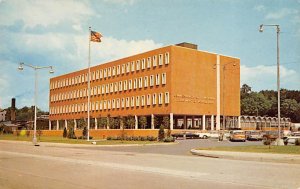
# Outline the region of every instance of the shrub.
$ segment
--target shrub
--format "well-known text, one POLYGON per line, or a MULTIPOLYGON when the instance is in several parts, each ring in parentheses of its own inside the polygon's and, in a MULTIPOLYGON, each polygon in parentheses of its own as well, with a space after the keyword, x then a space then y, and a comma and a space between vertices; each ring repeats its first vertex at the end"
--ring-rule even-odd
MULTIPOLYGON (((78 139, 87 139, 87 137, 85 136, 82 136, 78 137, 78 139)), ((89 137, 90 141, 93 137, 91 136, 89 137)))
POLYGON ((163 139, 163 142, 174 142, 176 140, 172 137, 167 137, 163 139))
POLYGON ((164 127, 165 126, 161 125, 158 133, 158 139, 159 141, 163 141, 164 139, 164 133, 165 135, 164 131, 164 127))
POLYGON ((67 136, 67 130, 68 129, 64 128, 63 133, 63 138, 66 138, 67 136))
POLYGON ((146 141, 147 139, 147 137, 140 137, 140 141, 146 141))
POLYGON ((300 146, 300 139, 299 138, 295 140, 295 144, 296 146, 300 146))
POLYGON ((265 140, 263 142, 264 145, 270 145, 272 141, 269 139, 265 140))
POLYGON ((113 137, 109 136, 108 135, 107 140, 112 140, 112 138, 113 137))
POLYGON ((157 138, 152 136, 147 136, 147 140, 149 141, 153 141, 157 140, 157 138))
POLYGON ((67 135, 68 138, 71 139, 76 139, 75 132, 74 133, 74 129, 75 128, 71 127, 70 126, 69 131, 67 135))

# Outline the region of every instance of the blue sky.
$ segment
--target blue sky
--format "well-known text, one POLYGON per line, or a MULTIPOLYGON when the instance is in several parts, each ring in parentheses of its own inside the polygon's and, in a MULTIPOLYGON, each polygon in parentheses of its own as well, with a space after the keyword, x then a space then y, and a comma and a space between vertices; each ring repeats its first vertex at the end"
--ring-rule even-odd
POLYGON ((270 89, 276 90, 276 28, 266 27, 263 33, 258 32, 259 24, 279 24, 281 28, 280 40, 281 82, 281 87, 294 90, 300 90, 300 0, 202 0, 96 0, 92 1, 84 0, 42 0, 0 0, 0 108, 10 107, 10 98, 15 97, 17 101, 17 107, 29 106, 33 104, 34 88, 34 71, 28 68, 21 72, 17 70, 19 61, 40 66, 54 65, 55 74, 51 75, 45 70, 39 70, 39 87, 38 106, 44 110, 48 110, 49 88, 49 78, 80 69, 86 68, 88 53, 88 27, 92 26, 93 30, 101 32, 104 37, 102 43, 92 44, 92 66, 160 47, 183 42, 197 43, 200 50, 208 51, 241 58, 241 85, 247 83, 255 91, 270 89))

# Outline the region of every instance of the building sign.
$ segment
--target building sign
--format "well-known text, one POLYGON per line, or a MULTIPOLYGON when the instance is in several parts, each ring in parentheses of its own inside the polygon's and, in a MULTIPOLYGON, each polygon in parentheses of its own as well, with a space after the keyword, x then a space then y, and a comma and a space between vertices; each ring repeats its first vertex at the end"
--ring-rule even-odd
POLYGON ((215 100, 215 98, 211 97, 201 97, 186 95, 176 94, 175 96, 174 94, 175 102, 185 102, 192 103, 209 104, 214 104, 215 100))

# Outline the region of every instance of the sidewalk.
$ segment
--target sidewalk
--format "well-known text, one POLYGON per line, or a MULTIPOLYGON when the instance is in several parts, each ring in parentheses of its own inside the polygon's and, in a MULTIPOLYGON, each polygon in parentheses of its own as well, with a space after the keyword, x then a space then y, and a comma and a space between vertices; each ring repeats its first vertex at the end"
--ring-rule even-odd
POLYGON ((287 163, 296 164, 300 164, 300 155, 280 154, 257 153, 241 152, 234 152, 220 151, 200 150, 192 149, 191 152, 194 155, 202 156, 204 157, 219 158, 236 160, 255 161, 266 162, 287 163))

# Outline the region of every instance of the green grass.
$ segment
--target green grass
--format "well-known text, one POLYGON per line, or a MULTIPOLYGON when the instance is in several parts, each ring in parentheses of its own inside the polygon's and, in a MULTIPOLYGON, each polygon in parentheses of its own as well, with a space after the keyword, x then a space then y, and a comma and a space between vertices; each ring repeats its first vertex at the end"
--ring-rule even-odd
POLYGON ((198 148, 198 150, 203 150, 222 151, 243 152, 264 153, 268 153, 285 154, 299 154, 300 156, 300 146, 294 146, 290 145, 286 146, 270 146, 270 150, 268 145, 263 145, 265 146, 233 146, 229 147, 227 146, 223 146, 207 148, 198 148))
MULTIPOLYGON (((37 135, 38 142, 49 142, 56 143, 75 144, 90 144, 92 143, 90 142, 94 140, 89 141, 84 140, 80 139, 70 139, 61 137, 51 136, 41 136, 40 139, 37 135)), ((128 144, 155 144, 159 142, 153 141, 131 141, 111 140, 99 140, 98 142, 96 138, 97 144, 98 145, 109 145, 128 144)), ((25 136, 17 136, 9 134, 4 134, 6 135, 0 135, 0 140, 4 140, 23 141, 27 141, 31 142, 32 140, 32 136, 29 137, 25 136)))

